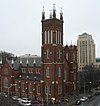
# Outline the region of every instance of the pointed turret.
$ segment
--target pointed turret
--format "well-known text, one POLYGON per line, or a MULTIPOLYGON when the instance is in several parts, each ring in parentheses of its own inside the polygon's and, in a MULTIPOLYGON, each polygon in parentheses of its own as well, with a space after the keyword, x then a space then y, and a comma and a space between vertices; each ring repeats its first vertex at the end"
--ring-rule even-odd
POLYGON ((2 64, 2 59, 1 57, 0 64, 2 64))
POLYGON ((26 62, 27 66, 29 62, 28 61, 28 57, 26 62))
POLYGON ((56 13, 55 4, 53 4, 53 18, 56 18, 56 13))
POLYGON ((33 65, 34 64, 35 67, 36 62, 34 57, 33 65))
POLYGON ((19 61, 20 65, 20 69, 22 66, 22 59, 21 57, 19 61))
POLYGON ((50 18, 52 18, 52 10, 50 10, 50 18))
POLYGON ((60 13, 60 20, 63 20, 63 15, 62 8, 61 6, 60 13))
POLYGON ((11 64, 13 65, 14 64, 14 60, 12 58, 11 64))
POLYGON ((14 61, 14 60, 12 58, 11 65, 12 63, 12 67, 13 69, 14 61))
POLYGON ((22 63, 22 59, 20 57, 20 66, 22 63))
POLYGON ((43 5, 42 16, 42 20, 46 19, 45 18, 45 14, 44 7, 43 5))

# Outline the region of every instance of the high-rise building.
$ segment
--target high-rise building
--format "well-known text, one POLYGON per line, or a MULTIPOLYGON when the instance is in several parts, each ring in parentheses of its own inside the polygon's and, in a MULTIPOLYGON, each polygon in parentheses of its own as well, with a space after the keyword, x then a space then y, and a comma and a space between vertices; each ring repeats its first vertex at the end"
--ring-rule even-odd
POLYGON ((92 40, 92 35, 86 34, 88 33, 83 33, 83 34, 78 36, 77 45, 78 52, 77 55, 78 53, 77 59, 78 57, 78 69, 81 69, 87 65, 90 65, 95 63, 95 46, 93 38, 92 40))

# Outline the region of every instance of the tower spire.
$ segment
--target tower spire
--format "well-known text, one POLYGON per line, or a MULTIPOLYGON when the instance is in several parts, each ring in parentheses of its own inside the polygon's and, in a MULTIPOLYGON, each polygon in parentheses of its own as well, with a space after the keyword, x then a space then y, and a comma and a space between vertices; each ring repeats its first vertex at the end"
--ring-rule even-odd
POLYGON ((62 7, 60 9, 60 20, 63 20, 63 16, 62 7))
POLYGON ((42 16, 42 20, 46 19, 45 18, 45 14, 44 7, 43 5, 42 16))
POLYGON ((56 13, 55 4, 53 4, 53 18, 56 18, 56 13))
POLYGON ((50 18, 52 18, 52 10, 50 10, 50 18))

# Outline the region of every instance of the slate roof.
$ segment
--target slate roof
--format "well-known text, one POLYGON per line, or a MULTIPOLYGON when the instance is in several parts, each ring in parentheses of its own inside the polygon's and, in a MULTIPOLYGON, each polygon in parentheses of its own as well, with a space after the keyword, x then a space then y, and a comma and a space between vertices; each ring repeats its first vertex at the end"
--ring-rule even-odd
MULTIPOLYGON (((34 55, 30 56, 26 56, 18 57, 14 62, 13 66, 14 70, 18 70, 20 65, 21 64, 23 66, 21 67, 26 67, 27 66, 27 62, 28 62, 28 66, 31 67, 35 66, 34 65, 34 63, 36 67, 40 67, 41 65, 41 57, 34 55), (22 63, 20 63, 21 61, 22 63)), ((11 62, 11 61, 8 61, 8 62, 10 65, 10 67, 12 63, 11 62)))

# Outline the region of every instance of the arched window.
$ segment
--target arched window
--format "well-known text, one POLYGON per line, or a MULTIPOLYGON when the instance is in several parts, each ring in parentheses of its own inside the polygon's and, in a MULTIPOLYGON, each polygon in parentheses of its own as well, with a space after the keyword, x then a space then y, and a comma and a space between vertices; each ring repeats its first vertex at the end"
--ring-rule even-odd
POLYGON ((50 42, 50 38, 49 40, 50 35, 49 31, 50 32, 48 29, 48 45, 50 42))
POLYGON ((50 70, 48 66, 46 69, 46 77, 50 77, 50 70))
POLYGON ((66 53, 66 60, 68 60, 68 53, 66 53))
POLYGON ((18 91, 19 85, 17 81, 16 83, 15 90, 18 91))
POLYGON ((38 84, 37 87, 37 94, 40 94, 40 84, 38 84))
POLYGON ((44 33, 45 37, 44 35, 45 45, 47 42, 47 37, 46 30, 44 33))
POLYGON ((4 88, 8 88, 8 79, 6 78, 4 78, 4 88))
POLYGON ((58 51, 58 57, 60 60, 61 55, 60 57, 61 53, 60 48, 58 51))
POLYGON ((47 59, 49 59, 49 49, 47 49, 47 59))
POLYGON ((32 83, 30 83, 29 86, 29 92, 32 92, 32 83))
POLYGON ((67 78, 66 75, 67 77, 66 73, 67 75, 66 70, 64 70, 64 79, 66 82, 67 78))
POLYGON ((59 43, 61 44, 61 31, 59 32, 60 34, 60 39, 59 43))
POLYGON ((61 77, 61 70, 59 66, 58 71, 58 77, 61 77))
POLYGON ((53 31, 51 29, 51 45, 53 42, 53 31))
POLYGON ((56 45, 58 42, 58 34, 56 30, 56 45))
POLYGON ((22 92, 25 92, 25 84, 26 83, 22 82, 22 92))
POLYGON ((58 85, 58 95, 62 94, 62 85, 58 85))

